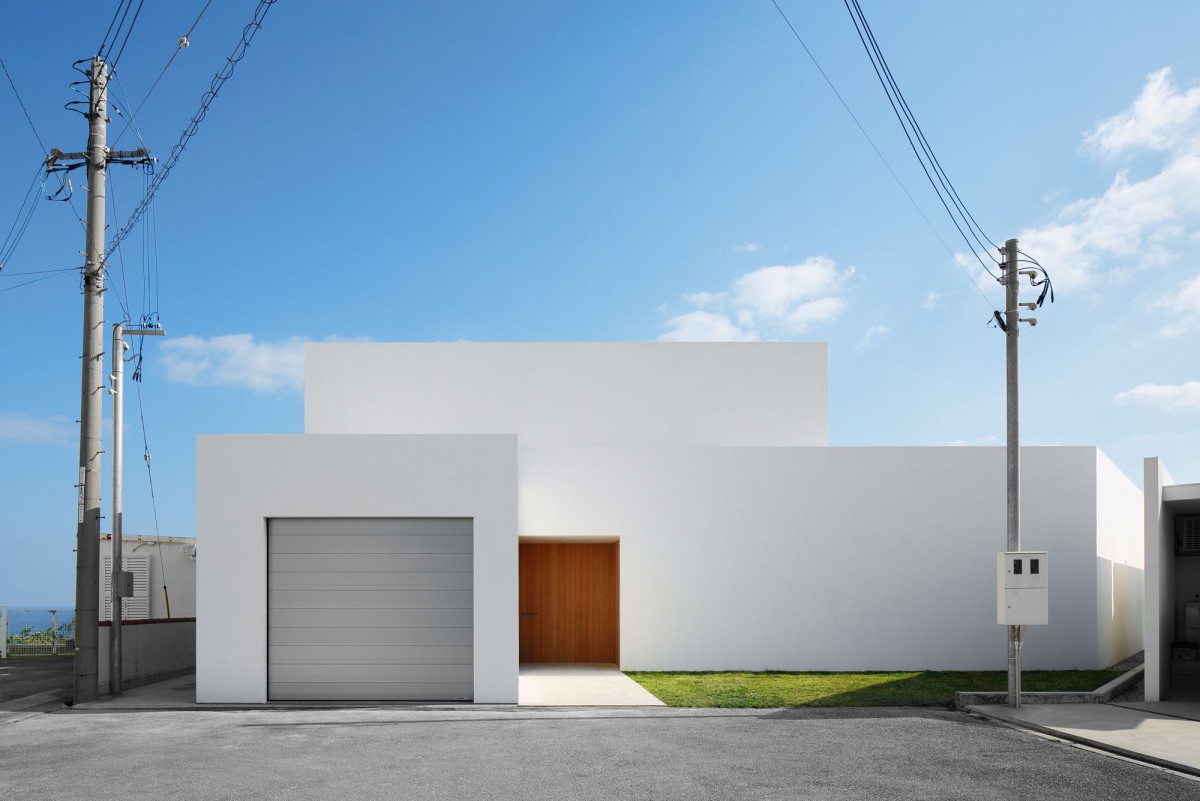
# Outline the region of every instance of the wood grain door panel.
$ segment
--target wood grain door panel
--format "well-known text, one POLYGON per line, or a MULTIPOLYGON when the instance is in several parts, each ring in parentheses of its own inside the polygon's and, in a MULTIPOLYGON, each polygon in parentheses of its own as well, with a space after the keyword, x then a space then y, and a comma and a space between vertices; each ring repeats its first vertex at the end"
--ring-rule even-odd
POLYGON ((520 543, 519 548, 519 591, 520 611, 519 636, 520 662, 586 662, 619 663, 619 602, 618 543, 520 543))

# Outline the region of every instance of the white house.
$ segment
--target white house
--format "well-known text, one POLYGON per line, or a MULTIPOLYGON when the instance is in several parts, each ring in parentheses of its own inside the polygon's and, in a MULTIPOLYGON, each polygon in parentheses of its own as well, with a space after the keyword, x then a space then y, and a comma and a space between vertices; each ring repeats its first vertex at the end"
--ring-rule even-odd
MULTIPOLYGON (((1000 669, 1006 662, 1005 630, 996 624, 995 562, 1005 543, 1005 458, 1003 448, 828 446, 826 346, 822 343, 356 343, 307 346, 304 435, 201 436, 198 443, 197 537, 204 550, 197 574, 197 699, 202 702, 262 702, 295 698, 516 701, 520 661, 615 662, 625 669, 716 670, 1000 669)), ((1093 668, 1113 663, 1142 648, 1142 494, 1096 447, 1023 447, 1023 546, 1052 554, 1050 624, 1029 631, 1023 658, 1028 668, 1093 668)))

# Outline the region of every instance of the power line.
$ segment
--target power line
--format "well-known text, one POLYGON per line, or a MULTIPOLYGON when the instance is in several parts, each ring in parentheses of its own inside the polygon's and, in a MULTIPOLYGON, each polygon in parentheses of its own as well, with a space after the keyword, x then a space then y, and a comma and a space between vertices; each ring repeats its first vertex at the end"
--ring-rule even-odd
MULTIPOLYGON (((117 35, 119 36, 120 27, 124 25, 124 20, 128 13, 132 0, 118 0, 118 5, 100 46, 97 51, 97 56, 103 58, 105 50, 109 43, 109 37, 112 33, 115 25, 117 25, 117 35), (119 14, 121 19, 119 24, 116 22, 119 14), (124 7, 124 11, 122 14, 122 7, 124 7)), ((115 37, 113 42, 115 45, 115 37)))
POLYGON ((0 59, 0 68, 2 68, 21 108, 27 121, 37 140, 42 153, 45 155, 48 151, 41 138, 22 99, 13 79, 2 59, 0 59))
POLYGON ((254 36, 262 26, 262 22, 270 8, 278 0, 261 0, 251 20, 244 28, 240 39, 226 62, 214 77, 207 92, 202 96, 199 108, 193 116, 166 161, 152 180, 142 200, 131 215, 126 224, 114 237, 105 252, 106 258, 126 238, 148 207, 162 183, 170 173, 206 115, 211 104, 226 81, 233 75, 234 69, 244 56, 254 36))
MULTIPOLYGON (((125 38, 121 42, 121 49, 116 52, 116 58, 109 62, 109 69, 116 73, 116 62, 120 61, 122 55, 125 55, 125 48, 126 44, 130 43, 130 35, 133 31, 133 26, 138 24, 138 14, 142 13, 142 5, 146 0, 138 0, 138 10, 133 12, 133 18, 125 32, 125 38)), ((112 43, 116 43, 115 36, 112 43)))
POLYGON ((65 268, 37 278, 18 284, 0 289, 0 293, 8 292, 43 281, 50 279, 68 272, 73 272, 79 269, 72 266, 72 268, 65 268))
POLYGON ((0 247, 0 270, 4 269, 21 241, 30 224, 33 215, 37 207, 37 200, 40 193, 40 187, 45 183, 40 164, 18 210, 16 217, 0 247))
POLYGON ((963 229, 963 223, 971 230, 965 214, 951 210, 951 203, 958 209, 952 196, 948 203, 944 181, 939 189, 938 181, 930 173, 931 168, 937 173, 937 168, 930 163, 934 161, 924 139, 920 150, 914 142, 915 119, 910 123, 898 107, 898 103, 905 105, 878 48, 872 34, 868 43, 869 30, 857 0, 843 0, 861 42, 871 62, 874 71, 884 90, 894 114, 900 123, 905 136, 927 179, 952 222, 969 249, 983 268, 994 278, 1000 280, 980 256, 978 250, 980 246, 991 255, 986 246, 975 237, 977 243, 972 244, 971 237, 963 229), (886 71, 888 78, 883 77, 886 71), (922 148, 926 154, 922 155, 922 148))
POLYGON ((155 80, 138 105, 126 120, 126 124, 114 140, 114 146, 118 143, 128 128, 132 125, 134 120, 161 80, 181 50, 189 46, 189 38, 211 4, 212 0, 207 1, 188 30, 179 40, 177 46, 155 80))
MULTIPOLYGON (((126 276, 124 257, 122 248, 118 248, 117 251, 120 268, 120 275, 122 294, 117 296, 118 302, 124 314, 124 319, 131 322, 130 306, 128 292, 128 282, 126 276)), ((115 196, 115 181, 110 177, 108 188, 111 200, 114 218, 120 217, 117 208, 117 200, 115 196)))
POLYGON ((995 305, 981 289, 973 276, 960 263, 957 256, 930 220, 871 137, 798 32, 776 0, 772 0, 773 5, 798 42, 862 134, 929 229, 941 244, 953 262, 992 310, 996 311, 995 305))

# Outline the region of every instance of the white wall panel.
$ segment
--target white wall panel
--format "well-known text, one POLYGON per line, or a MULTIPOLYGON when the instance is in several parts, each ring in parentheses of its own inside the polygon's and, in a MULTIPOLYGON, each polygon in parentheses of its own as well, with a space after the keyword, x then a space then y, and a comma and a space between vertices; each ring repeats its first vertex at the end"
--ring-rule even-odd
POLYGON ((828 444, 827 351, 826 343, 342 343, 305 346, 305 432, 320 434, 441 434, 516 433, 522 447, 550 445, 628 445, 811 446, 828 444))

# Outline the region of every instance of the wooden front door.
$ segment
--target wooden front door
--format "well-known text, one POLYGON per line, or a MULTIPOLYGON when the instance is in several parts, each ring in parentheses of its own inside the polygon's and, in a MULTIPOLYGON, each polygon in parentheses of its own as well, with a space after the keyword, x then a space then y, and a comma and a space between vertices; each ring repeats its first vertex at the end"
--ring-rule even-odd
POLYGON ((519 548, 519 599, 520 603, 519 652, 521 662, 554 662, 619 663, 619 602, 618 543, 520 543, 519 548))

